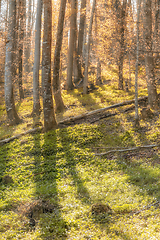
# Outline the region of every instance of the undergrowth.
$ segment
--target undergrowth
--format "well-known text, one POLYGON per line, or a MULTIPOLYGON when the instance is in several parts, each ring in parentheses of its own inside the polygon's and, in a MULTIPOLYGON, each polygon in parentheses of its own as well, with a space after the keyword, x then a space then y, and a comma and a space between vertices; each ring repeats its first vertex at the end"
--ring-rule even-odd
MULTIPOLYGON (((140 121, 141 128, 138 130, 134 128, 134 113, 120 113, 116 116, 101 120, 93 124, 85 123, 62 129, 53 130, 47 133, 39 133, 31 135, 26 135, 5 145, 0 148, 0 239, 26 239, 47 240, 52 239, 63 240, 88 239, 92 240, 105 239, 124 239, 129 240, 160 239, 160 179, 160 153, 158 148, 120 153, 109 153, 102 157, 94 155, 98 153, 105 152, 113 148, 133 147, 137 146, 158 143, 160 133, 159 129, 160 123, 159 117, 155 114, 153 119, 140 121), (55 206, 53 211, 47 212, 39 212, 38 216, 33 216, 35 224, 31 225, 29 216, 24 214, 31 205, 40 201, 49 201, 51 205, 55 206), (102 212, 93 215, 92 208, 93 204, 108 204, 112 210, 111 212, 102 212), (4 181, 4 176, 10 176, 13 180, 8 183, 4 181)), ((119 91, 113 86, 106 84, 87 96, 82 96, 80 90, 67 93, 63 90, 63 94, 68 110, 62 114, 58 115, 59 119, 87 111, 133 98, 132 92, 126 93, 119 91)), ((31 111, 31 98, 27 99, 19 106, 19 110, 25 121, 17 127, 10 127, 5 133, 6 122, 1 127, 1 138, 19 133, 30 127, 32 119, 24 116, 31 111)))

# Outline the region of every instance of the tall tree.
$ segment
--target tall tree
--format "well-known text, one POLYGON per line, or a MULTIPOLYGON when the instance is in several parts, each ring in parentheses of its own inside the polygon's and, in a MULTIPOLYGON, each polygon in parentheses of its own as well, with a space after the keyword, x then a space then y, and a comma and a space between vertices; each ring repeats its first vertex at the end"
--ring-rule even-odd
POLYGON ((160 0, 156 0, 155 3, 155 19, 154 34, 154 39, 153 43, 155 52, 156 50, 155 57, 155 63, 158 58, 159 60, 160 52, 159 54, 160 44, 159 42, 160 38, 160 33, 159 35, 160 29, 160 0))
POLYGON ((62 112, 65 108, 64 104, 62 99, 61 92, 60 75, 59 77, 60 71, 60 55, 62 46, 63 32, 64 21, 66 5, 66 0, 61 0, 61 4, 60 8, 58 25, 57 32, 57 36, 55 49, 54 58, 53 76, 53 87, 54 97, 56 105, 56 111, 62 112))
MULTIPOLYGON (((28 23, 26 27, 27 27, 26 32, 26 39, 25 54, 25 72, 27 75, 30 71, 30 61, 31 45, 31 35, 32 27, 31 23, 32 15, 32 8, 31 10, 32 5, 32 1, 30 0, 28 2, 28 9, 27 16, 26 16, 28 20, 27 23, 28 23)), ((39 0, 38 1, 39 3, 39 0)))
POLYGON ((144 0, 143 3, 143 30, 144 42, 145 60, 145 64, 147 79, 148 98, 149 103, 152 108, 153 106, 153 108, 157 106, 157 101, 158 97, 157 92, 155 80, 154 64, 152 46, 152 12, 151 5, 152 1, 150 0, 144 0))
POLYGON ((24 15, 25 15, 24 11, 25 7, 24 4, 24 0, 20 0, 19 3, 19 12, 18 16, 19 20, 18 18, 19 26, 19 45, 18 49, 19 53, 19 57, 18 61, 19 67, 19 77, 18 81, 19 85, 19 90, 20 100, 24 99, 23 82, 22 84, 23 72, 23 63, 22 65, 23 57, 23 49, 24 33, 24 15))
POLYGON ((9 3, 9 15, 8 34, 6 44, 6 50, 5 69, 5 100, 7 115, 11 125, 14 125, 20 123, 21 120, 20 119, 18 115, 16 110, 15 105, 13 90, 14 73, 15 73, 14 70, 13 62, 14 58, 15 46, 16 38, 15 40, 16 22, 16 0, 10 0, 9 3))
POLYGON ((123 86, 123 63, 124 59, 125 41, 124 37, 125 31, 125 26, 126 26, 125 22, 126 12, 127 0, 123 0, 122 2, 119 0, 115 0, 115 4, 116 15, 117 29, 115 30, 118 30, 119 47, 118 62, 118 70, 119 78, 118 83, 118 87, 121 91, 124 87, 123 86))
POLYGON ((85 71, 84 82, 83 93, 86 94, 88 93, 88 72, 89 62, 90 48, 91 36, 92 30, 93 20, 96 4, 96 0, 93 0, 93 2, 91 14, 89 27, 88 36, 86 55, 85 62, 85 71))
POLYGON ((73 72, 73 60, 75 47, 76 41, 76 30, 77 10, 77 0, 71 0, 71 9, 70 24, 70 28, 69 45, 68 56, 67 73, 67 88, 68 90, 72 90, 74 87, 72 80, 73 72))
POLYGON ((36 28, 35 35, 35 48, 34 57, 33 74, 33 110, 32 115, 40 115, 41 111, 40 102, 39 85, 39 75, 40 59, 40 55, 41 31, 41 22, 42 8, 43 2, 44 1, 40 0, 37 3, 37 8, 36 23, 35 30, 36 28))
POLYGON ((139 127, 139 122, 138 107, 138 70, 139 54, 139 26, 140 12, 141 0, 138 0, 137 3, 137 44, 136 59, 135 77, 135 126, 138 127, 139 127))
POLYGON ((75 83, 79 82, 80 79, 83 78, 82 69, 82 54, 84 38, 85 23, 86 19, 86 0, 81 0, 81 4, 80 17, 80 22, 79 27, 78 38, 77 55, 77 60, 76 58, 77 64, 76 62, 77 66, 77 76, 75 78, 75 83))
POLYGON ((43 39, 42 58, 42 88, 43 102, 44 122, 44 130, 47 131, 57 127, 57 124, 55 116, 53 102, 51 84, 51 50, 52 30, 52 0, 45 0, 43 1, 44 7, 44 30, 43 39))

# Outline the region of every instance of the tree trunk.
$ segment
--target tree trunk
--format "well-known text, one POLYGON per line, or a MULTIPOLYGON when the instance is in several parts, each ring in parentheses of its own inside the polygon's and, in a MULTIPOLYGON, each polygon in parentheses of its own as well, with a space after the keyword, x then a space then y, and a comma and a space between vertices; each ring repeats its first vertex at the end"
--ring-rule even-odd
POLYGON ((9 20, 8 31, 8 35, 6 43, 6 50, 5 69, 5 100, 7 115, 11 125, 14 125, 20 123, 21 121, 17 113, 15 106, 13 91, 14 70, 13 62, 14 58, 15 44, 14 44, 16 41, 15 37, 16 21, 16 0, 10 0, 9 3, 9 20))
POLYGON ((143 33, 144 38, 145 56, 145 64, 147 79, 148 96, 148 100, 150 105, 152 108, 156 108, 157 106, 157 100, 158 98, 157 93, 155 80, 154 65, 153 55, 152 48, 152 15, 151 4, 151 0, 144 0, 143 3, 144 3, 143 10, 143 27, 144 35, 143 33))
POLYGON ((97 74, 96 83, 97 85, 101 85, 102 83, 101 70, 101 63, 99 58, 98 57, 97 64, 97 74))
POLYGON ((86 16, 86 0, 81 0, 81 4, 80 21, 78 37, 78 41, 77 54, 77 76, 75 78, 75 83, 78 83, 79 82, 82 77, 83 79, 82 68, 82 54, 84 35, 85 26, 86 16))
POLYGON ((159 35, 160 27, 160 0, 157 0, 155 3, 155 22, 154 35, 154 39, 153 43, 154 45, 154 49, 156 53, 155 54, 155 64, 159 58, 160 54, 159 50, 160 48, 159 37, 160 33, 159 35))
POLYGON ((126 7, 127 3, 126 0, 123 0, 122 9, 119 11, 121 11, 120 24, 120 48, 118 64, 119 74, 119 76, 118 89, 121 90, 124 88, 123 85, 123 68, 124 54, 125 46, 124 39, 125 27, 125 23, 126 7))
POLYGON ((40 55, 41 31, 41 22, 42 8, 43 2, 44 1, 40 0, 37 3, 37 10, 36 23, 35 30, 36 28, 35 35, 35 47, 34 58, 33 75, 33 110, 32 115, 40 115, 41 111, 40 103, 39 86, 39 75, 40 59, 40 55))
POLYGON ((71 8, 70 25, 70 34, 69 43, 68 58, 67 75, 67 90, 72 90, 74 87, 72 80, 73 72, 73 60, 75 47, 76 41, 76 26, 77 10, 77 0, 71 0, 71 8))
POLYGON ((52 0, 44 0, 44 33, 43 40, 42 59, 42 86, 43 102, 44 122, 44 131, 46 132, 52 129, 57 128, 57 123, 55 117, 53 102, 51 86, 51 50, 52 30, 52 0))
POLYGON ((139 54, 139 20, 140 10, 141 0, 138 0, 137 5, 137 45, 136 60, 135 76, 135 127, 139 127, 139 122, 138 107, 138 70, 139 54))
MULTIPOLYGON (((96 83, 97 85, 101 85, 102 84, 101 71, 101 63, 99 57, 98 51, 96 47, 97 62, 97 70, 96 83)), ((95 43, 97 47, 99 43, 98 40, 98 31, 97 16, 97 9, 94 11, 96 11, 95 16, 95 35, 96 39, 95 43)))
POLYGON ((88 93, 88 72, 89 60, 90 48, 90 44, 92 29, 93 21, 94 11, 95 13, 96 0, 93 0, 92 10, 91 15, 89 29, 88 35, 87 48, 86 52, 85 67, 85 71, 84 82, 83 93, 86 94, 88 93))
POLYGON ((23 49, 24 33, 24 9, 25 9, 24 5, 24 1, 22 0, 20 0, 19 3, 19 15, 18 13, 19 19, 18 18, 19 22, 19 49, 18 47, 19 55, 18 63, 19 67, 19 77, 18 81, 19 85, 19 90, 20 100, 24 99, 23 82, 22 84, 23 72, 23 67, 22 63, 23 55, 23 49))
MULTIPOLYGON (((26 32, 26 39, 25 54, 25 71, 26 77, 30 71, 31 65, 30 60, 31 44, 31 28, 32 30, 31 24, 32 10, 31 8, 32 2, 33 1, 29 0, 28 3, 29 4, 27 18, 28 18, 28 22, 26 32)), ((38 1, 39 3, 39 0, 38 1)))
POLYGON ((56 111, 62 112, 65 108, 62 98, 61 94, 61 90, 60 75, 59 77, 60 71, 60 55, 62 46, 63 32, 64 21, 66 5, 66 0, 61 0, 61 4, 60 8, 58 25, 57 34, 56 44, 55 49, 54 59, 53 76, 53 87, 54 97, 56 105, 56 111))

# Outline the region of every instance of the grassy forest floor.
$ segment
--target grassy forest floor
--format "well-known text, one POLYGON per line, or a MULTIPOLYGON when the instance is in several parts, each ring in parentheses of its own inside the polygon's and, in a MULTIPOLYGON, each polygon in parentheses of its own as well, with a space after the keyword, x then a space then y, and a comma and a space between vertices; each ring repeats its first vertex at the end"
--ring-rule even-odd
MULTIPOLYGON (((160 127, 159 110, 155 111, 153 118, 139 121, 141 126, 138 130, 134 128, 134 111, 124 112, 127 106, 106 111, 110 113, 118 112, 117 115, 102 119, 92 124, 88 121, 45 133, 28 134, 0 147, 0 239, 25 239, 48 240, 52 239, 61 240, 89 239, 87 240, 110 239, 141 240, 160 239, 160 152, 159 148, 117 153, 109 153, 104 156, 96 156, 96 153, 105 152, 114 148, 134 147, 159 143, 160 127)), ((62 93, 67 110, 62 114, 57 114, 58 122, 63 119, 134 98, 134 87, 128 92, 117 90, 116 72, 112 69, 105 74, 104 84, 86 96, 81 94, 82 88, 67 93, 64 89, 62 93)), ((6 120, 5 106, 2 101, 0 115, 1 120, 0 129, 0 139, 10 137, 32 128, 33 120, 29 115, 32 110, 32 98, 28 92, 27 98, 17 104, 17 109, 23 121, 19 126, 9 126, 6 120)), ((140 72, 139 89, 139 96, 147 96, 147 91, 144 75, 140 72)), ((43 124, 43 115, 40 120, 43 124)), ((26 86, 26 92, 30 90, 26 86)))

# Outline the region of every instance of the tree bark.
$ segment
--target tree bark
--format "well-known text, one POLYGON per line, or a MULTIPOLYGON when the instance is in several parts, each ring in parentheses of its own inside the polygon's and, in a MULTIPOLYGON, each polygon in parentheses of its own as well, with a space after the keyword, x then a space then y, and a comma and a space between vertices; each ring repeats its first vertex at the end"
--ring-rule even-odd
POLYGON ((23 49, 24 33, 24 11, 25 7, 24 4, 24 0, 20 0, 19 3, 19 15, 18 13, 19 19, 18 18, 19 22, 19 49, 18 47, 19 55, 18 63, 19 67, 19 77, 18 81, 19 85, 19 90, 20 100, 24 99, 23 82, 22 84, 23 78, 23 63, 22 65, 23 57, 23 49))
POLYGON ((29 0, 28 3, 29 7, 28 5, 28 15, 27 13, 28 22, 26 32, 26 39, 25 54, 25 71, 26 77, 30 71, 31 65, 30 60, 31 44, 31 32, 32 28, 31 26, 32 10, 31 8, 32 2, 33 1, 29 0))
POLYGON ((57 36, 55 49, 54 58, 53 76, 53 87, 54 97, 56 105, 56 111, 62 112, 65 108, 61 94, 61 90, 60 77, 60 55, 62 46, 63 32, 64 21, 66 5, 66 0, 61 0, 61 4, 60 8, 58 25, 57 32, 57 36))
POLYGON ((77 74, 75 78, 75 83, 78 83, 79 82, 82 77, 83 79, 82 68, 82 55, 84 35, 85 26, 86 16, 86 0, 81 0, 81 3, 80 18, 79 31, 78 35, 78 39, 77 56, 77 74))
POLYGON ((67 74, 67 90, 72 90, 74 87, 72 79, 73 73, 73 60, 75 47, 76 41, 76 26, 77 10, 77 0, 71 0, 71 8, 70 25, 70 33, 69 44, 68 57, 67 74))
POLYGON ((127 3, 126 0, 123 0, 123 2, 121 12, 120 29, 120 46, 119 59, 118 64, 119 74, 119 78, 118 89, 123 90, 124 86, 123 88, 123 68, 124 54, 125 46, 124 39, 125 27, 125 23, 126 7, 127 3))
POLYGON ((15 44, 16 40, 15 38, 16 22, 16 0, 10 0, 9 3, 9 17, 8 34, 6 44, 6 50, 5 69, 5 100, 7 115, 11 125, 14 125, 20 123, 21 121, 17 113, 15 106, 13 90, 13 81, 15 76, 14 75, 14 68, 13 64, 15 48, 15 44))
POLYGON ((83 93, 86 94, 88 93, 88 72, 89 62, 90 46, 91 37, 92 29, 93 21, 94 11, 95 13, 96 0, 93 0, 92 10, 91 15, 89 29, 88 35, 87 48, 86 52, 85 67, 85 71, 84 82, 83 93))
POLYGON ((148 100, 151 107, 153 108, 157 107, 157 98, 158 100, 156 85, 155 81, 154 64, 152 48, 152 15, 151 4, 151 0, 144 0, 143 3, 143 27, 144 35, 143 33, 144 38, 145 56, 145 64, 147 79, 148 96, 148 100))
POLYGON ((138 70, 139 54, 139 22, 140 8, 141 0, 138 0, 137 5, 137 45, 136 60, 135 76, 135 127, 139 127, 139 122, 138 107, 138 70))
POLYGON ((36 28, 35 35, 35 47, 34 58, 33 75, 33 108, 32 115, 40 115, 41 111, 40 103, 39 86, 39 75, 40 59, 40 55, 41 31, 41 22, 42 8, 43 2, 44 1, 40 0, 37 3, 37 12, 36 21, 36 25, 35 30, 36 28))
POLYGON ((51 86, 51 49, 52 29, 52 0, 44 0, 44 33, 43 40, 42 59, 42 86, 43 102, 44 122, 44 131, 46 132, 52 129, 57 128, 57 124, 55 116, 53 102, 51 86))

